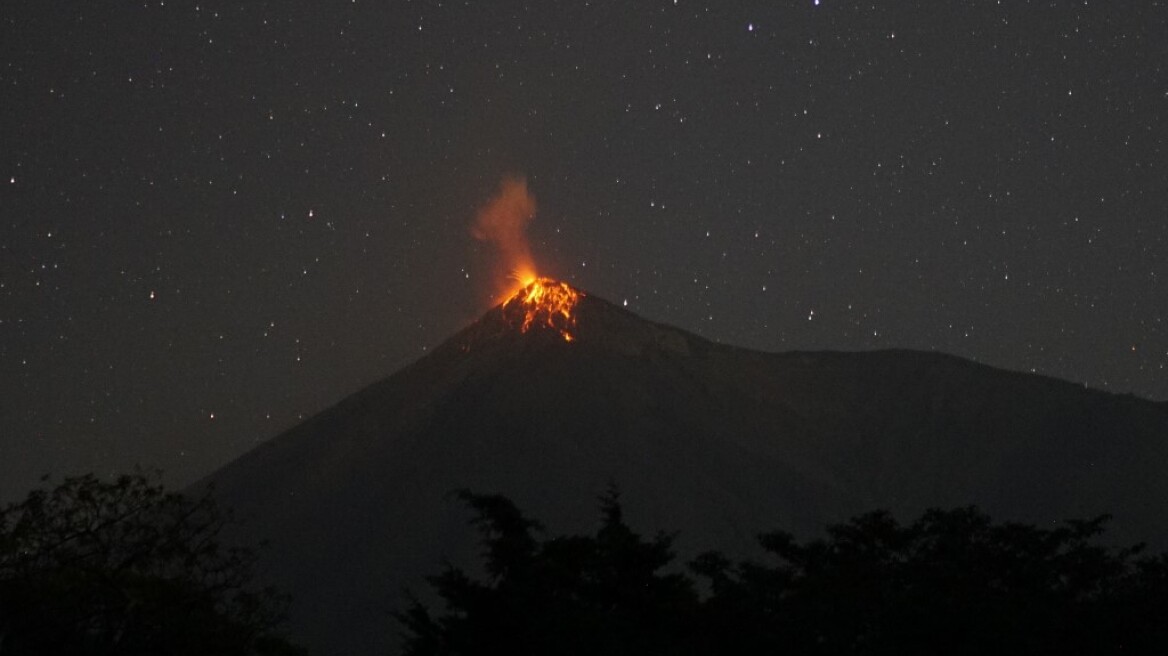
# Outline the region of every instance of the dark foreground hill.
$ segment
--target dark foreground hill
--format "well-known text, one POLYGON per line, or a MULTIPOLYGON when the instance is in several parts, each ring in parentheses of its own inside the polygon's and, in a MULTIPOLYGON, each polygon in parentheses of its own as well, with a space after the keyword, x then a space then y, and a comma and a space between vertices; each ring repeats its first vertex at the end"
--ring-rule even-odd
POLYGON ((1160 550, 1168 544, 1168 405, 1106 394, 1053 379, 998 370, 950 356, 904 351, 857 353, 762 353, 718 345, 673 328, 646 321, 590 295, 573 307, 570 342, 558 327, 535 326, 524 333, 514 305, 497 307, 422 359, 286 432, 208 477, 219 497, 248 519, 246 539, 269 538, 268 569, 272 581, 293 595, 294 634, 318 653, 383 654, 398 629, 389 613, 404 604, 403 585, 423 593, 425 575, 437 572, 444 559, 463 565, 475 561, 477 535, 467 526, 468 512, 449 492, 459 488, 506 495, 554 532, 587 532, 595 525, 597 499, 611 482, 620 487, 629 524, 642 533, 676 529, 682 558, 710 548, 741 556, 756 553, 755 533, 780 527, 806 537, 860 512, 884 507, 907 519, 928 508, 977 504, 994 517, 1040 524, 1113 512, 1109 536, 1122 544, 1143 541, 1160 550))

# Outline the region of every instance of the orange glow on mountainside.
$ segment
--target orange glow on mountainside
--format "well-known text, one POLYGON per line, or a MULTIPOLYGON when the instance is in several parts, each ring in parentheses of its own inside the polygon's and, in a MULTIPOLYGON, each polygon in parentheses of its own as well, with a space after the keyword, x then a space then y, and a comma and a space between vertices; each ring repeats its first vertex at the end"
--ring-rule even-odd
POLYGON ((566 341, 573 341, 576 324, 575 307, 583 294, 565 283, 544 276, 526 281, 524 287, 503 302, 504 316, 519 327, 520 331, 526 333, 534 327, 549 329, 556 332, 566 341))

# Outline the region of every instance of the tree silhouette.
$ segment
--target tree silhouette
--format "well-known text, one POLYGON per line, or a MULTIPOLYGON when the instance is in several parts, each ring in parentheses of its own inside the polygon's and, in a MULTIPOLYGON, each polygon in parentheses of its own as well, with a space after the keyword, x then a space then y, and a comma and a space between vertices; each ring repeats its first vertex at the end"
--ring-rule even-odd
POLYGON ((569 536, 540 541, 533 534, 542 530, 538 522, 525 518, 510 501, 500 496, 478 495, 464 491, 459 496, 477 513, 474 521, 483 536, 486 581, 475 581, 453 566, 429 580, 446 602, 446 614, 436 618, 418 601, 397 617, 407 628, 406 653, 412 655, 505 653, 528 654, 692 654, 693 645, 686 640, 699 601, 690 580, 680 574, 659 571, 673 559, 670 536, 660 535, 646 542, 625 524, 615 491, 601 499, 602 524, 595 536, 569 536))
POLYGON ((626 525, 615 493, 601 499, 602 523, 596 535, 538 539, 539 523, 525 517, 507 498, 463 493, 483 536, 487 581, 476 581, 452 566, 430 580, 447 605, 445 614, 435 617, 417 601, 398 617, 406 628, 407 654, 666 654, 707 653, 828 655, 927 654, 1160 654, 1168 642, 1168 556, 1142 557, 1142 547, 1115 549, 1096 544, 1108 518, 1069 522, 1049 529, 1016 523, 996 523, 978 509, 930 510, 910 525, 901 525, 885 512, 869 513, 828 529, 826 538, 801 543, 781 530, 759 536, 769 562, 734 562, 717 552, 704 553, 689 565, 701 584, 671 569, 672 539, 663 535, 645 542, 626 525))
POLYGON ((284 600, 270 590, 256 590, 251 586, 255 554, 248 550, 221 546, 217 537, 229 518, 209 497, 193 500, 166 491, 141 472, 106 483, 91 475, 67 479, 52 490, 33 490, 24 501, 0 509, 0 655, 44 654, 129 655, 142 654, 302 654, 274 632, 282 618, 284 600))
POLYGON ((911 525, 901 526, 886 512, 874 512, 829 528, 827 538, 800 544, 789 533, 775 532, 761 535, 760 544, 780 562, 771 566, 748 562, 733 566, 719 554, 706 554, 693 563, 694 571, 710 580, 713 592, 704 609, 712 631, 737 644, 741 652, 763 651, 782 644, 787 652, 799 654, 909 654, 1162 653, 1168 622, 1164 558, 1135 558, 1143 548, 1111 549, 1092 543, 1103 532, 1106 516, 1047 529, 1016 523, 997 524, 973 507, 950 510, 930 510, 911 525))

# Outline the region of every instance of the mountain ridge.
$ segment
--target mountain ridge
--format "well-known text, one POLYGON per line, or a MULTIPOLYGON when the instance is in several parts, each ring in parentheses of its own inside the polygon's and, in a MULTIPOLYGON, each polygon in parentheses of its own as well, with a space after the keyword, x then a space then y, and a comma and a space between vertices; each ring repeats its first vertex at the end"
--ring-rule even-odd
POLYGON ((906 518, 932 506, 980 505, 997 518, 1042 523, 1115 512, 1115 540, 1168 546, 1167 488, 1160 473, 1168 468, 1168 405, 1112 395, 1036 375, 1004 371, 945 354, 911 351, 766 353, 722 345, 667 325, 647 321, 611 303, 585 293, 557 323, 526 325, 516 306, 498 305, 420 359, 278 436, 197 484, 214 483, 217 495, 253 520, 240 537, 271 539, 276 546, 268 562, 274 579, 298 599, 293 618, 310 646, 370 654, 390 645, 388 612, 401 605, 400 586, 424 588, 421 575, 437 572, 443 561, 472 564, 477 550, 466 512, 448 494, 456 488, 505 494, 556 532, 585 532, 595 523, 595 500, 613 482, 622 489, 631 526, 641 531, 679 531, 678 548, 687 556, 712 547, 737 555, 755 555, 754 534, 779 527, 806 537, 859 512, 885 507, 906 518))

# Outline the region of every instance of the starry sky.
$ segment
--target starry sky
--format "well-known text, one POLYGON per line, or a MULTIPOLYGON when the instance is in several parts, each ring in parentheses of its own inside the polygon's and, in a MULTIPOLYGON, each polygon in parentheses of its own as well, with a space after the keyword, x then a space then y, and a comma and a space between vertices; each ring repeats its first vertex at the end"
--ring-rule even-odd
POLYGON ((1157 400, 1168 399, 1168 12, 1165 2, 978 0, 618 1, 352 0, 61 2, 8 0, 0 12, 0 498, 24 492, 44 473, 121 472, 138 464, 165 469, 167 483, 184 484, 427 352, 490 307, 498 287, 496 254, 469 234, 474 215, 508 176, 524 176, 539 208, 527 231, 539 269, 641 314, 725 343, 767 350, 907 348, 944 351, 993 365, 1157 400))

